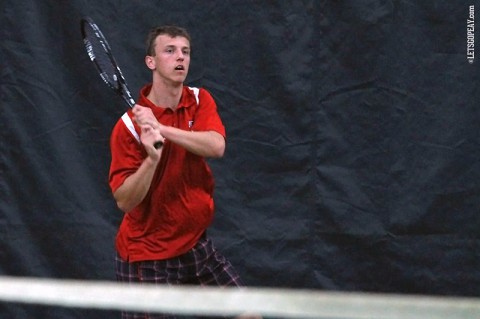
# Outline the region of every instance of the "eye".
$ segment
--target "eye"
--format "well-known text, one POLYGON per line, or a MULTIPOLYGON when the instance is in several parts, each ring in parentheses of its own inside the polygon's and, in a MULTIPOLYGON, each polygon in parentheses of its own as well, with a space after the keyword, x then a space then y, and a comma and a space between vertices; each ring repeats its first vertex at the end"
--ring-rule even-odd
POLYGON ((189 54, 190 56, 190 50, 183 50, 183 54, 188 56, 189 54))

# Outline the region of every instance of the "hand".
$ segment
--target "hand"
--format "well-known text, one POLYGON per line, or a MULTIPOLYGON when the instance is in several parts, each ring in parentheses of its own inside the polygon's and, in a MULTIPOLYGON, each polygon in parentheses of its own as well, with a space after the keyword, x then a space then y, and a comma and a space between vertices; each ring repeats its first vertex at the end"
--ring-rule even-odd
POLYGON ((158 149, 154 148, 154 144, 159 141, 163 143, 165 139, 163 137, 160 133, 158 129, 154 129, 151 125, 141 125, 141 134, 140 138, 142 143, 146 150, 149 157, 150 157, 154 160, 159 160, 161 154, 162 146, 158 149))
POLYGON ((142 126, 142 125, 146 125, 150 126, 155 129, 158 129, 160 124, 159 123, 155 117, 151 109, 150 108, 141 106, 137 104, 136 103, 132 110, 134 117, 135 122, 139 125, 142 126))

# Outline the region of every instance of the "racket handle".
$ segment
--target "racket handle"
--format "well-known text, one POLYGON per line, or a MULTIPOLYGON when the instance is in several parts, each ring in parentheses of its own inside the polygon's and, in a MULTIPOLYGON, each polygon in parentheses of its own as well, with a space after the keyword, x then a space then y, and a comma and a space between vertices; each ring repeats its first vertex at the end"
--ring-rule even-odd
POLYGON ((158 149, 162 147, 164 143, 160 141, 158 141, 154 143, 155 150, 156 149, 158 149))

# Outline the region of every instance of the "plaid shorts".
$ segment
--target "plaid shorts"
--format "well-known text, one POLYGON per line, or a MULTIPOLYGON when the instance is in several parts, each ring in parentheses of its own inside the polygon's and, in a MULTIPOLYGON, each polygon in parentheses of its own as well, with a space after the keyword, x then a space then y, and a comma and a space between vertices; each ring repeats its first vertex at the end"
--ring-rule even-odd
MULTIPOLYGON (((121 259, 117 253, 116 260, 116 272, 117 280, 121 282, 138 283, 138 282, 149 283, 178 285, 176 284, 195 285, 215 285, 223 287, 230 286, 243 286, 239 276, 229 261, 217 251, 212 242, 206 235, 203 235, 196 245, 191 250, 184 254, 167 260, 143 261, 130 263, 121 259)), ((157 319, 176 318, 175 315, 122 312, 122 319, 157 319)))

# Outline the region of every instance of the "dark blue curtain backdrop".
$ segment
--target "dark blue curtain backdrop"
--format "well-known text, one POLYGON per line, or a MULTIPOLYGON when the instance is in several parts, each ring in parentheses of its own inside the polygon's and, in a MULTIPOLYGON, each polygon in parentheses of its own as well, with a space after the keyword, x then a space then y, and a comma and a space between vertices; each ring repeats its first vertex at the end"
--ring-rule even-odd
MULTIPOLYGON (((216 99, 228 134, 226 156, 210 162, 216 178, 216 217, 210 232, 220 250, 228 256, 249 286, 311 288, 326 290, 472 296, 480 296, 480 96, 479 91, 480 45, 473 65, 467 61, 467 22, 470 4, 480 9, 478 0, 432 1, 369 0, 359 1, 202 1, 2 0, 0 4, 0 275, 93 280, 114 280, 114 238, 122 215, 112 199, 107 180, 110 157, 108 144, 111 128, 126 109, 123 101, 106 88, 86 55, 80 33, 80 18, 88 15, 98 23, 107 37, 135 96, 141 86, 151 79, 143 61, 145 35, 152 26, 173 23, 187 27, 193 36, 193 58, 188 84, 207 88, 216 99)), ((0 318, 120 318, 116 312, 0 304, 0 318)))

